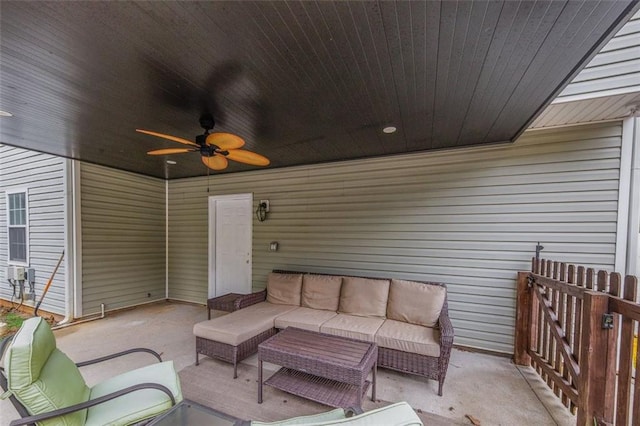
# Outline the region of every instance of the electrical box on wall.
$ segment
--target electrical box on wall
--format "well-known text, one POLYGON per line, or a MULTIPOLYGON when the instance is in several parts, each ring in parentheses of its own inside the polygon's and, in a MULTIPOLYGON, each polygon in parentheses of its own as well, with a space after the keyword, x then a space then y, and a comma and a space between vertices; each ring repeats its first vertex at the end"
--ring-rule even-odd
POLYGON ((25 279, 26 280, 31 284, 35 284, 35 269, 33 268, 29 268, 26 270, 26 274, 25 279))
POLYGON ((7 267, 7 279, 16 280, 16 281, 25 280, 25 268, 20 266, 14 266, 12 265, 7 267))

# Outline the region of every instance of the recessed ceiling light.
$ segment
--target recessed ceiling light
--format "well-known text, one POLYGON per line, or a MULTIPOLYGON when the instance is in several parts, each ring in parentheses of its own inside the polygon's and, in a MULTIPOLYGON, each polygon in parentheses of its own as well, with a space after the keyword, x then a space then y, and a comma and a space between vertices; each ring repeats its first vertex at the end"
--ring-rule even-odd
POLYGON ((388 126, 382 129, 384 133, 389 134, 396 132, 397 128, 393 126, 388 126))
POLYGON ((177 164, 176 161, 172 160, 166 160, 166 163, 170 165, 174 165, 177 164))
POLYGON ((0 116, 5 117, 12 117, 13 115, 12 113, 2 110, 0 110, 0 116))

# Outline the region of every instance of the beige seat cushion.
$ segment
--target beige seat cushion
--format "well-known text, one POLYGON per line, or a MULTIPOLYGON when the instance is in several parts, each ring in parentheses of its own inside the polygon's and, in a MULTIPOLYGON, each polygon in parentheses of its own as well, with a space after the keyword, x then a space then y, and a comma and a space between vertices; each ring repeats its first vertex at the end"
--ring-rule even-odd
POLYGON ((359 316, 385 318, 387 310, 387 305, 390 281, 381 279, 372 279, 344 276, 343 280, 339 308, 339 312, 359 316))
POLYGON ((394 320, 387 319, 378 330, 374 341, 381 347, 393 349, 401 351, 436 357, 440 357, 439 333, 436 329, 394 320))
POLYGON ((445 300, 446 289, 442 286, 403 280, 392 279, 389 292, 389 299, 387 309, 387 318, 425 326, 432 327, 436 325, 445 300))
POLYGON ((267 301, 274 304, 293 305, 300 306, 302 283, 302 274, 292 273, 293 274, 279 273, 273 273, 273 272, 268 275, 267 286, 267 301))
POLYGON ((301 302, 301 306, 316 309, 333 311, 337 311, 339 306, 341 288, 342 284, 342 276, 304 274, 303 279, 301 302))
POLYGON ((300 307, 296 309, 279 316, 275 320, 275 328, 283 329, 290 326, 313 331, 319 332, 322 324, 339 314, 335 312, 325 310, 313 309, 304 307, 300 307))
POLYGON ((363 317, 345 314, 339 314, 321 325, 320 331, 324 333, 346 337, 361 340, 373 342, 375 338, 376 333, 385 320, 380 318, 363 317))
POLYGON ((245 341, 257 335, 274 327, 274 322, 275 318, 297 308, 295 306, 287 305, 277 305, 266 302, 261 302, 243 309, 206 321, 195 324, 193 331, 194 335, 210 340, 236 346, 245 341))

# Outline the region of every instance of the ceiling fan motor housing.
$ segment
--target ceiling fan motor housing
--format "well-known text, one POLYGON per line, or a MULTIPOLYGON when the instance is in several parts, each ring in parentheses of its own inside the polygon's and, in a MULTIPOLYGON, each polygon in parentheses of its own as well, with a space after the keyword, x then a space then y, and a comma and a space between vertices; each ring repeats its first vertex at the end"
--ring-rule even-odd
POLYGON ((211 144, 207 144, 206 141, 208 133, 204 133, 206 134, 196 136, 196 142, 200 148, 200 153, 205 156, 212 156, 216 154, 227 155, 229 152, 225 150, 221 150, 217 145, 211 144))
POLYGON ((207 132, 215 127, 215 122, 212 115, 210 114, 203 114, 200 118, 199 123, 200 121, 200 126, 206 130, 207 132))

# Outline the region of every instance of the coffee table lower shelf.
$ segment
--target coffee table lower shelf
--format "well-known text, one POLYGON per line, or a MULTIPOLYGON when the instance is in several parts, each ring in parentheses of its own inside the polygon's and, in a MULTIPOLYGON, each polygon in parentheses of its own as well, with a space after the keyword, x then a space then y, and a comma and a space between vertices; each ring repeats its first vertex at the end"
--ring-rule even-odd
POLYGON ((360 402, 364 397, 371 382, 366 380, 362 390, 362 395, 358 395, 360 387, 287 368, 282 368, 263 383, 265 384, 292 394, 327 405, 338 408, 360 407, 360 402))

